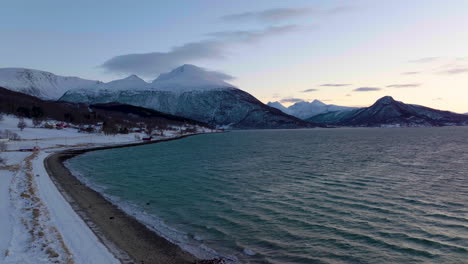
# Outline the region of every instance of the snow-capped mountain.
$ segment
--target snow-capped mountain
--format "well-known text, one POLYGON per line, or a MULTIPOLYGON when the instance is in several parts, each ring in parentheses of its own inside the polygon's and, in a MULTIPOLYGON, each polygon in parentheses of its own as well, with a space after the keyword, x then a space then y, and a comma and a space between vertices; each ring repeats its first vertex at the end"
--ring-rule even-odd
POLYGON ((269 102, 265 105, 267 105, 271 107, 275 108, 285 113, 289 114, 288 109, 287 107, 283 106, 280 102, 276 101, 274 102, 269 102))
POLYGON ((215 89, 230 88, 235 87, 223 80, 230 77, 222 73, 209 71, 194 65, 186 64, 175 69, 168 73, 163 73, 153 81, 151 87, 156 90, 177 92, 192 91, 203 91, 215 89))
POLYGON ((227 77, 221 73, 208 71, 193 65, 183 65, 168 73, 162 74, 151 83, 147 83, 136 77, 129 77, 125 79, 66 92, 60 99, 64 101, 91 103, 89 104, 116 102, 139 106, 189 118, 214 125, 238 128, 286 128, 309 127, 313 125, 265 105, 251 95, 224 81, 227 77))
POLYGON ((59 98, 67 91, 72 89, 88 87, 98 84, 98 81, 87 80, 76 77, 70 77, 58 76, 49 72, 20 68, 0 68, 0 87, 4 87, 11 90, 31 95, 44 99, 54 100, 59 98))
POLYGON ((298 102, 288 107, 283 106, 280 102, 269 102, 267 105, 278 109, 286 113, 294 116, 304 120, 316 115, 324 113, 340 111, 347 111, 357 109, 352 107, 339 106, 330 104, 328 105, 318 100, 315 100, 311 102, 304 101, 298 102))
POLYGON ((318 123, 348 126, 368 126, 372 127, 377 126, 437 126, 460 125, 468 125, 468 116, 451 112, 438 110, 418 105, 407 104, 395 100, 389 96, 385 96, 376 101, 372 106, 345 112, 334 112, 321 114, 308 119, 308 121, 318 123))
POLYGON ((148 89, 150 86, 150 84, 146 82, 142 79, 135 75, 131 75, 127 77, 122 79, 111 81, 107 83, 99 83, 92 86, 88 87, 88 89, 101 90, 109 90, 114 91, 118 90, 137 89, 148 89))

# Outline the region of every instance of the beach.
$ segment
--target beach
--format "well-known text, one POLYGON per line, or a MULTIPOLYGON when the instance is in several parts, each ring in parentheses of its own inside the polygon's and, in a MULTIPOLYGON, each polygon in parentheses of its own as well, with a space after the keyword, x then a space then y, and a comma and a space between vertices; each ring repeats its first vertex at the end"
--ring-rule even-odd
MULTIPOLYGON (((66 150, 48 156, 44 161, 45 168, 53 181, 78 215, 80 215, 97 236, 122 263, 194 263, 198 260, 191 255, 150 230, 143 224, 125 213, 116 206, 104 198, 102 195, 88 187, 71 174, 69 170, 64 166, 63 162, 75 156, 86 152, 98 150, 133 146, 142 144, 130 144, 124 145, 74 150, 66 150)), ((157 141, 149 143, 156 143, 180 138, 181 137, 157 141)))

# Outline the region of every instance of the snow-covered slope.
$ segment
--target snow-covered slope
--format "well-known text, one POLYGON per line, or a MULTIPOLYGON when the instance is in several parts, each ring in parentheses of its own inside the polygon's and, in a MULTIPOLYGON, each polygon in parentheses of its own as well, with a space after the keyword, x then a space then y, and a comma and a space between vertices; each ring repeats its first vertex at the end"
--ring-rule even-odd
POLYGON ((150 84, 132 79, 131 83, 126 85, 125 80, 115 81, 123 84, 116 89, 110 85, 111 83, 96 85, 90 88, 69 91, 59 100, 94 104, 116 102, 145 107, 159 111, 189 118, 208 123, 212 125, 239 128, 286 128, 309 127, 313 125, 265 105, 251 95, 224 81, 228 77, 221 73, 209 71, 192 65, 183 65, 168 73, 162 74, 150 84))
POLYGON ((24 93, 45 99, 50 99, 54 100, 59 98, 67 91, 73 89, 89 87, 101 83, 98 81, 87 80, 76 77, 70 77, 58 76, 49 72, 20 68, 0 68, 0 86, 11 90, 24 93))
POLYGON ((286 113, 294 116, 301 119, 306 119, 316 115, 330 112, 343 111, 347 111, 356 109, 357 108, 341 106, 333 105, 332 104, 328 105, 318 100, 315 100, 311 102, 304 101, 298 102, 292 105, 287 108, 279 102, 269 102, 267 105, 278 109, 286 113))

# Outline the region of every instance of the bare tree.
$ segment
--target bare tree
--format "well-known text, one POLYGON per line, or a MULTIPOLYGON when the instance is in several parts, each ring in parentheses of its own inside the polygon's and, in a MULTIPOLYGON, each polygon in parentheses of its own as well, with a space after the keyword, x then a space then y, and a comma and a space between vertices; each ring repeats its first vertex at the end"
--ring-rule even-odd
POLYGON ((11 140, 20 140, 20 136, 16 133, 12 132, 9 130, 0 130, 0 138, 5 138, 11 140))
POLYGON ((40 126, 42 122, 43 121, 39 119, 41 118, 33 118, 32 123, 33 121, 33 126, 36 127, 40 126))
POLYGON ((102 132, 106 135, 116 135, 118 133, 118 129, 117 125, 113 120, 109 120, 109 121, 103 123, 102 128, 102 132))
POLYGON ((4 142, 0 142, 0 152, 3 152, 7 150, 7 144, 4 142))
POLYGON ((154 131, 156 126, 155 125, 154 123, 150 122, 149 121, 146 125, 145 132, 148 136, 151 136, 152 135, 154 131))
POLYGON ((18 123, 17 126, 22 132, 23 130, 23 129, 27 127, 27 125, 23 118, 20 118, 18 123))
MULTIPOLYGON (((0 142, 0 152, 3 152, 7 150, 7 144, 4 142, 0 142)), ((6 163, 6 159, 1 156, 0 157, 0 164, 4 164, 6 163)))

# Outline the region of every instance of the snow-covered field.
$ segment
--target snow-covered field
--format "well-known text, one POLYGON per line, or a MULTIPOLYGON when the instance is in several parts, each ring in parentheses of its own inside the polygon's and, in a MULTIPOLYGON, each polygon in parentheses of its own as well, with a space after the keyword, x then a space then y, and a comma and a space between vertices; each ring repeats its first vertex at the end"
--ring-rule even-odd
MULTIPOLYGON (((4 164, 0 164, 0 263, 120 263, 99 240, 80 217, 76 214, 57 189, 48 175, 44 167, 44 159, 49 155, 54 152, 69 148, 78 148, 107 145, 136 143, 135 134, 108 136, 101 134, 89 134, 79 133, 76 129, 68 128, 60 130, 40 128, 33 128, 31 120, 25 120, 29 126, 22 131, 17 126, 18 118, 5 115, 4 120, 0 121, 0 130, 7 129, 18 134, 22 140, 7 142, 7 151, 0 153, 0 157, 6 160, 4 164), (40 151, 18 151, 22 149, 30 149, 38 147, 40 151)), ((165 138, 175 137, 176 131, 165 131, 165 138)))

